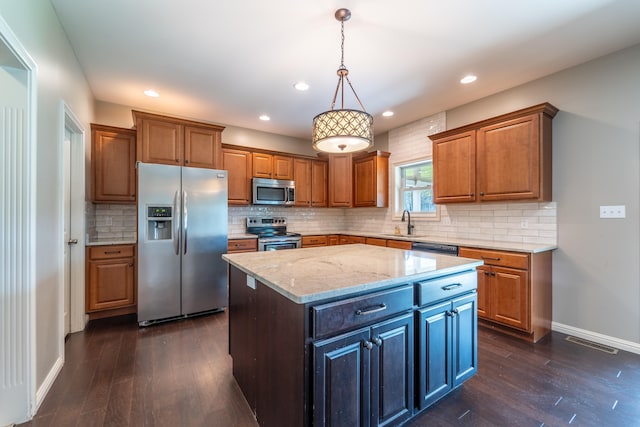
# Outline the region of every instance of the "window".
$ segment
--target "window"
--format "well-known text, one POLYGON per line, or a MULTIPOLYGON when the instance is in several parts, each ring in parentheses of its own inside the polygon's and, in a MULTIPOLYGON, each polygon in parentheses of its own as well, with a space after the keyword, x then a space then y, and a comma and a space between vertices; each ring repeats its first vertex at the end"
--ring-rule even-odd
POLYGON ((398 216, 406 209, 415 217, 430 218, 438 219, 438 211, 436 206, 433 201, 433 168, 432 159, 409 163, 399 164, 394 165, 395 177, 395 210, 394 214, 398 216))

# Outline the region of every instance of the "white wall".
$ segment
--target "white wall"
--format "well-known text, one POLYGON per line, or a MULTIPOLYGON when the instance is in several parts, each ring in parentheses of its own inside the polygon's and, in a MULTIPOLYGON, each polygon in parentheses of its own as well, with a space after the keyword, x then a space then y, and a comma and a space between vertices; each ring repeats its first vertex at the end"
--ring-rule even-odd
POLYGON ((557 203, 559 249, 553 253, 553 319, 556 323, 640 344, 640 79, 640 44, 630 48, 460 107, 447 112, 447 127, 452 128, 546 101, 561 109, 553 122, 553 198, 557 203), (599 205, 626 205, 626 219, 599 219, 599 205))
MULTIPOLYGON (((93 113, 92 94, 73 52, 49 2, 40 0, 0 0, 0 13, 37 65, 37 151, 36 208, 40 213, 36 219, 36 367, 36 387, 41 386, 58 360, 62 343, 58 328, 62 314, 59 300, 61 281, 59 260, 62 250, 60 207, 62 196, 60 185, 61 144, 61 100, 65 101, 88 131, 93 113)), ((89 131, 85 140, 91 139, 89 131)))

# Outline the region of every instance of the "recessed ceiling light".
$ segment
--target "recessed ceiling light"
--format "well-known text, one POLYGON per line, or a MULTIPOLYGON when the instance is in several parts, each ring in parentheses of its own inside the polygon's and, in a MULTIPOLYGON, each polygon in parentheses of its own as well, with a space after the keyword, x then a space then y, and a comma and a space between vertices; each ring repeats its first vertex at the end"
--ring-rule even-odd
POLYGON ((473 82, 477 80, 477 76, 473 75, 469 74, 471 75, 467 75, 460 80, 460 83, 464 84, 468 84, 473 82))
POLYGON ((394 115, 394 113, 395 112, 391 111, 388 110, 384 112, 383 111, 382 116, 386 117, 390 117, 394 115))
POLYGON ((299 91, 306 91, 309 89, 309 85, 307 83, 303 82, 298 82, 294 84, 294 88, 299 91))
POLYGON ((264 114, 259 116, 259 119, 263 121, 269 121, 270 119, 270 117, 268 115, 264 114))
POLYGON ((144 93, 146 96, 153 97, 155 98, 160 96, 159 93, 154 90, 148 89, 150 90, 145 90, 144 93))

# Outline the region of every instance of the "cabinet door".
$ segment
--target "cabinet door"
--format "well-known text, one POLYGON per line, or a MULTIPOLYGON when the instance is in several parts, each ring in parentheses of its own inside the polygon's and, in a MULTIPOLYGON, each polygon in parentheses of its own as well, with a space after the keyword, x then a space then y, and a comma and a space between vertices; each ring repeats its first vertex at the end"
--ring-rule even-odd
POLYGON ((293 161, 293 178, 295 182, 296 191, 295 196, 296 197, 295 206, 307 207, 311 206, 312 190, 312 160, 296 158, 293 161))
POLYGON ((328 181, 329 207, 352 207, 352 154, 333 154, 329 156, 329 179, 328 181))
POLYGON ((475 192, 476 184, 476 131, 470 131, 438 140, 433 142, 433 159, 434 199, 435 203, 469 202, 476 200, 475 192))
POLYGON ((209 129, 191 126, 184 126, 184 166, 217 169, 221 166, 221 132, 216 130, 209 129))
POLYGON ((490 291, 491 267, 484 265, 476 267, 478 276, 477 285, 477 302, 478 316, 482 318, 490 318, 490 308, 491 300, 490 291))
POLYGON ((134 258, 124 258, 122 259, 115 259, 95 261, 88 261, 87 295, 86 304, 87 312, 131 306, 135 304, 134 273, 134 258))
POLYGON ((535 114, 524 117, 485 127, 479 129, 477 139, 477 153, 478 193, 481 201, 523 199, 537 199, 539 195, 540 170, 539 141, 539 116, 535 114))
POLYGON ((272 178, 272 155, 263 153, 258 153, 254 152, 252 155, 253 161, 253 176, 263 178, 272 178))
POLYGON ((278 155, 274 155, 273 158, 272 170, 274 179, 291 180, 293 179, 293 161, 292 157, 278 155))
MULTIPOLYGON (((311 161, 311 206, 316 207, 327 207, 327 190, 328 168, 328 163, 325 161, 311 161)), ((297 187, 297 181, 296 183, 296 189, 297 187)))
POLYGON ((228 205, 249 205, 251 202, 252 152, 225 148, 222 151, 222 168, 228 171, 228 205))
POLYGON ((147 163, 153 163, 175 165, 179 165, 183 164, 183 126, 179 124, 166 121, 147 119, 139 119, 139 135, 138 160, 147 163))
POLYGON ((417 365, 419 372, 418 377, 418 408, 424 409, 449 392, 452 388, 452 371, 451 367, 452 337, 450 314, 451 303, 448 301, 443 303, 418 310, 418 357, 417 365))
POLYGON ((491 318, 496 321, 513 327, 528 331, 530 326, 529 315, 529 283, 528 272, 515 269, 499 267, 491 267, 491 318))
POLYGON ((97 202, 122 202, 135 203, 136 197, 135 164, 136 158, 136 135, 135 131, 92 125, 92 201, 97 202))
POLYGON ((476 306, 477 294, 471 294, 452 301, 452 353, 453 360, 452 367, 453 371, 452 376, 452 386, 455 387, 461 384, 477 372, 477 310, 476 306))
POLYGON ((313 426, 342 426, 347 427, 368 426, 370 419, 370 365, 371 351, 364 344, 372 345, 369 340, 370 335, 369 328, 365 328, 338 337, 320 341, 313 344, 314 370, 313 426))
POLYGON ((354 194, 354 206, 357 207, 376 206, 376 172, 375 157, 369 157, 359 160, 354 160, 353 164, 354 194))
POLYGON ((371 426, 397 425, 410 418, 413 412, 414 400, 414 345, 414 320, 413 313, 409 313, 373 327, 371 333, 371 341, 374 345, 372 349, 371 358, 371 426))

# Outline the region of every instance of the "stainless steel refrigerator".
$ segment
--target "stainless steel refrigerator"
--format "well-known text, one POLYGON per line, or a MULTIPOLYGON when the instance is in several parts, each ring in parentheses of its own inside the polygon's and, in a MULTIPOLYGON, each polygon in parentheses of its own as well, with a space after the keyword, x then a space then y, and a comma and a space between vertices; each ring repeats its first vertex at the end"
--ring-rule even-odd
POLYGON ((228 214, 227 201, 227 171, 220 170, 138 163, 138 276, 138 322, 142 327, 158 321, 221 309, 227 306, 227 275, 226 264, 220 256, 227 251, 228 214))

